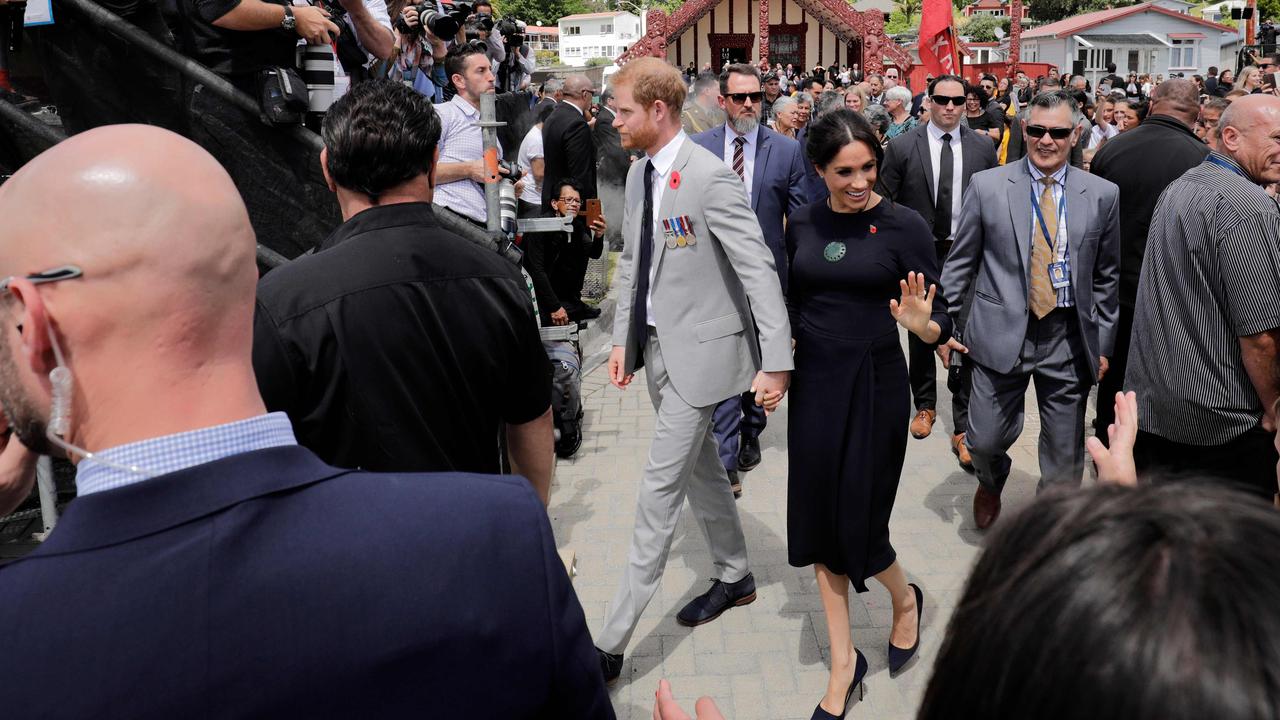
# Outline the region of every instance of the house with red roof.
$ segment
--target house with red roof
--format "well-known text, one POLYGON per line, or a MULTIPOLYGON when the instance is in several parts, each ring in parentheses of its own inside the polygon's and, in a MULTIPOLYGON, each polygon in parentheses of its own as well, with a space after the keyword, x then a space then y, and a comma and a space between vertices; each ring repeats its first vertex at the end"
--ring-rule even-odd
POLYGON ((1114 63, 1120 76, 1132 72, 1165 76, 1203 74, 1208 67, 1219 63, 1220 47, 1236 38, 1237 30, 1176 9, 1186 3, 1172 3, 1166 0, 1083 14, 1022 32, 1020 61, 1050 63, 1059 67, 1064 74, 1082 74, 1094 84, 1107 73, 1108 63, 1114 63))

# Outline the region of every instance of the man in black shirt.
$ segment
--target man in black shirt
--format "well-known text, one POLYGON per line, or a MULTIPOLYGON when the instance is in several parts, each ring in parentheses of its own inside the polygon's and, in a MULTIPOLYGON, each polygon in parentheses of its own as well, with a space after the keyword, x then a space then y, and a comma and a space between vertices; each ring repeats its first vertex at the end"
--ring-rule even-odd
POLYGON ((297 42, 300 37, 312 44, 326 44, 341 31, 329 18, 330 14, 321 7, 297 6, 269 0, 178 0, 183 9, 186 22, 182 25, 190 54, 211 70, 225 77, 245 92, 256 95, 255 76, 262 69, 275 66, 294 67, 297 42))
POLYGON ((1174 78, 1160 84, 1153 90, 1151 114, 1137 128, 1114 137, 1099 149, 1091 164, 1091 172, 1116 184, 1119 188, 1120 216, 1120 247, 1119 314, 1116 339, 1108 374, 1100 381, 1095 429, 1099 440, 1108 443, 1108 427, 1114 420, 1114 396, 1124 385, 1134 311, 1149 231, 1157 202, 1166 188, 1191 168, 1198 166, 1209 153, 1209 148, 1195 136, 1192 128, 1199 113, 1198 92, 1192 80, 1174 78))
POLYGON ((528 477, 545 503, 548 499, 553 445, 550 405, 550 370, 525 282, 516 266, 438 227, 431 206, 440 121, 427 98, 400 84, 379 79, 359 84, 331 107, 324 124, 323 170, 347 221, 320 245, 320 251, 270 272, 259 284, 254 343, 254 367, 267 408, 288 413, 299 441, 333 465, 379 471, 459 470, 496 473, 503 467, 498 440, 503 424, 512 471, 528 477))

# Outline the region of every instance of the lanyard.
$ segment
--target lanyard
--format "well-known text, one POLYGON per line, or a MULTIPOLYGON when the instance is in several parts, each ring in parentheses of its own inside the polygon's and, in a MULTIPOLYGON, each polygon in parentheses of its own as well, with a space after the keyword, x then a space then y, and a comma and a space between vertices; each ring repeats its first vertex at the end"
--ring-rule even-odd
POLYGON ((1066 174, 1061 184, 1061 198, 1058 202, 1058 209, 1059 227, 1055 229, 1054 236, 1049 233, 1047 224, 1040 206, 1039 200, 1036 196, 1033 184, 1031 190, 1031 203, 1040 227, 1047 242, 1056 255, 1057 245, 1060 240, 1057 236, 1057 231, 1066 220, 1066 209, 1065 202, 1066 198, 1065 185, 1066 174), (1053 241, 1048 240, 1052 237, 1053 241))
POLYGON ((1207 161, 1224 168, 1232 172, 1248 179, 1244 172, 1235 165, 1211 153, 1206 158, 1207 161))

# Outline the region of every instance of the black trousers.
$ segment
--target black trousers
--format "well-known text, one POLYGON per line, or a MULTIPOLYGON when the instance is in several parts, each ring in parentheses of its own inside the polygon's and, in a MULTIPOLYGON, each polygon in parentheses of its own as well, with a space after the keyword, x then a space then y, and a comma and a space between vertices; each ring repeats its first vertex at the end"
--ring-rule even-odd
POLYGON ((1275 435, 1257 427, 1222 445, 1212 446, 1201 446, 1178 443, 1149 432, 1139 431, 1134 450, 1135 465, 1140 477, 1156 483, 1193 479, 1213 478, 1225 481, 1236 488, 1260 497, 1270 504, 1277 490, 1277 451, 1274 443, 1275 435))
MULTIPOLYGON (((935 346, 926 344, 914 334, 908 334, 909 378, 915 410, 936 409, 937 401, 937 380, 935 346)), ((966 432, 968 413, 969 383, 969 373, 966 367, 959 375, 959 387, 953 390, 953 401, 954 435, 966 432)), ((936 241, 935 246, 940 268, 951 248, 951 241, 936 241)))
POLYGON ((1109 370, 1099 385, 1097 400, 1097 410, 1095 422, 1095 434, 1105 445, 1109 445, 1108 428, 1115 420, 1114 401, 1116 393, 1122 391, 1127 365, 1127 357, 1133 320, 1133 309, 1122 306, 1120 307, 1113 355, 1109 359, 1109 370))

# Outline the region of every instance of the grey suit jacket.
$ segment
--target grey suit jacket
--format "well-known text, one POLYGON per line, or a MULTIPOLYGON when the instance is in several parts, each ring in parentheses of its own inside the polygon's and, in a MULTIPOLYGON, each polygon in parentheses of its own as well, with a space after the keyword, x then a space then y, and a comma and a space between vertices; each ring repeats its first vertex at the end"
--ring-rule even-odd
MULTIPOLYGON (((746 198, 739 178, 717 157, 686 138, 671 169, 680 173, 679 188, 665 187, 655 218, 689 216, 696 244, 668 249, 661 233, 656 233, 651 288, 652 314, 670 381, 679 395, 693 407, 707 407, 748 389, 757 370, 786 371, 793 369, 788 316, 772 254, 764 242, 760 225, 746 198)), ((645 302, 645 297, 636 297, 636 270, 643 212, 645 158, 633 163, 626 184, 623 233, 625 243, 617 278, 618 294, 612 344, 625 347, 625 373, 635 371, 638 349, 633 342, 631 326, 633 304, 645 302)))
MULTIPOLYGON (((1004 166, 975 174, 966 193, 953 245, 942 270, 941 282, 952 320, 957 318, 971 284, 975 291, 964 338, 973 361, 1003 374, 1011 371, 1018 362, 1027 328, 1033 212, 1031 197, 1031 178, 1026 159, 1004 166)), ((1119 244, 1118 189, 1113 183, 1073 168, 1068 170, 1065 183, 1072 288, 1082 336, 1088 348, 1088 361, 1096 378, 1099 357, 1112 355, 1118 314, 1119 244)))

